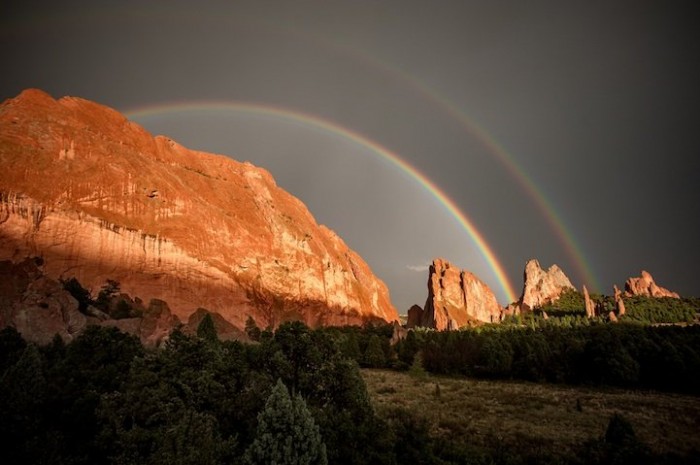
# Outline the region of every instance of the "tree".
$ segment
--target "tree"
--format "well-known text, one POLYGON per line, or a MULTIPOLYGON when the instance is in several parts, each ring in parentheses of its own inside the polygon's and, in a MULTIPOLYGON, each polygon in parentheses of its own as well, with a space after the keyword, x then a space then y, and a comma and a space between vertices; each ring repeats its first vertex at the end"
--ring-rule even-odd
POLYGON ((209 342, 218 342, 218 338, 215 326, 212 318, 210 313, 207 313, 204 317, 199 324, 197 328, 197 336, 209 342))
POLYGON ((426 380, 428 376, 423 366, 423 357, 421 351, 415 354, 412 365, 410 367, 408 372, 411 377, 417 380, 422 381, 426 380))
POLYGON ((261 337, 261 331, 252 317, 253 316, 249 316, 245 324, 245 332, 252 341, 260 342, 261 337))
POLYGON ((298 395, 290 396, 286 386, 279 379, 269 397, 262 412, 258 416, 258 424, 256 436, 253 442, 246 451, 243 461, 249 465, 276 464, 281 465, 327 465, 326 447, 322 440, 319 429, 309 411, 304 400, 298 395))
POLYGON ((115 296, 120 293, 120 284, 116 280, 108 279, 99 292, 96 300, 95 301, 95 305, 103 311, 108 312, 111 299, 115 296))
POLYGON ((0 378, 0 434, 8 447, 4 447, 3 456, 5 463, 32 463, 41 452, 42 419, 43 415, 42 408, 44 404, 46 392, 46 382, 42 369, 42 359, 37 347, 31 344, 26 347, 18 361, 6 370, 0 378))
POLYGON ((78 280, 74 277, 70 278, 70 279, 61 281, 64 288, 67 291, 78 301, 79 305, 79 311, 85 313, 88 306, 92 304, 92 298, 90 292, 82 286, 78 280))
POLYGON ((363 361, 365 366, 373 368, 378 368, 386 366, 386 359, 385 354, 382 348, 382 343, 380 337, 373 333, 369 338, 363 361))

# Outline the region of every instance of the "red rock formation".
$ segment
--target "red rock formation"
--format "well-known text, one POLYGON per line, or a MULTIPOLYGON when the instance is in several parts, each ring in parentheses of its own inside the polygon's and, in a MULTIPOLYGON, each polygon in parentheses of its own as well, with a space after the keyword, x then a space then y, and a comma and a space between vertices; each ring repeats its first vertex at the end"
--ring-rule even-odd
POLYGON ((564 290, 574 288, 569 279, 557 265, 552 265, 546 272, 541 268, 539 262, 535 259, 531 259, 526 264, 524 272, 524 285, 522 294, 516 306, 522 311, 528 311, 532 309, 541 307, 548 303, 555 302, 564 290))
POLYGON ((406 328, 413 328, 419 326, 421 326, 422 322, 423 314, 423 310, 419 305, 414 305, 407 311, 407 319, 406 328))
POLYGON ((657 285, 654 280, 651 274, 646 271, 642 271, 639 278, 631 277, 625 282, 625 294, 629 296, 640 295, 654 297, 665 297, 680 298, 679 294, 675 293, 657 285))
POLYGON ((359 323, 374 319, 392 321, 399 318, 383 282, 375 277, 365 262, 330 229, 318 225, 302 202, 276 186, 271 174, 260 168, 221 156, 189 150, 165 137, 150 134, 112 109, 79 98, 65 97, 57 101, 41 91, 30 90, 0 105, 0 259, 19 261, 29 255, 43 255, 48 277, 75 277, 88 288, 97 289, 108 279, 116 280, 127 294, 168 301, 175 315, 185 321, 199 306, 213 310, 240 329, 250 314, 263 327, 291 319, 301 319, 310 325, 359 323))
POLYGON ((398 321, 393 322, 393 331, 392 336, 390 340, 390 345, 394 345, 403 340, 407 337, 408 333, 408 329, 402 327, 398 321))
POLYGON ((422 326, 434 328, 439 330, 456 329, 471 323, 479 322, 499 322, 503 309, 498 303, 493 293, 487 285, 470 272, 453 267, 447 262, 441 259, 435 259, 432 264, 429 271, 428 290, 429 294, 422 317, 422 326))
POLYGON ((48 344, 56 334, 68 342, 81 332, 87 324, 87 319, 78 309, 78 302, 56 281, 45 276, 41 269, 41 260, 31 258, 15 264, 9 261, 0 262, 0 313, 0 327, 12 326, 28 340, 40 344, 48 344))
POLYGON ((622 294, 619 289, 616 285, 613 286, 614 290, 614 299, 616 304, 617 312, 618 316, 623 316, 626 312, 624 301, 622 297, 622 294))
POLYGON ((587 318, 594 318, 596 315, 596 307, 594 303, 591 299, 588 290, 584 284, 582 290, 584 298, 585 308, 587 318))
POLYGON ((145 308, 138 299, 132 301, 128 295, 122 294, 112 299, 112 310, 117 307, 118 302, 125 301, 141 315, 140 317, 113 319, 107 314, 89 305, 86 315, 80 312, 78 303, 69 292, 64 289, 61 283, 45 275, 43 267, 37 264, 38 259, 30 258, 18 263, 7 261, 0 262, 0 278, 5 285, 0 286, 0 327, 13 326, 26 340, 40 344, 49 343, 57 333, 67 342, 74 339, 89 325, 114 326, 125 332, 138 336, 143 344, 152 347, 160 345, 180 321, 170 313, 167 303, 154 299, 145 308))

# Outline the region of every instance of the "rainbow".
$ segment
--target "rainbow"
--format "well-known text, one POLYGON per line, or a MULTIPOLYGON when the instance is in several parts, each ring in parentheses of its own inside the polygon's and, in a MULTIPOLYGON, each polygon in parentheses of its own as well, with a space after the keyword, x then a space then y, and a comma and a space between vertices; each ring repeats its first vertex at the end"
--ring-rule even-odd
POLYGON ((446 98, 417 78, 398 68, 378 59, 365 51, 324 36, 317 36, 310 33, 292 30, 285 28, 286 32, 327 47, 336 53, 343 52, 358 61, 366 63, 369 67, 383 72, 387 75, 412 89, 428 102, 458 122, 463 129, 493 155, 525 192, 543 216, 559 241, 577 272, 592 289, 600 291, 602 288, 574 235, 567 226, 551 202, 526 171, 506 149, 488 132, 450 100, 446 98))
MULTIPOLYGON (((577 272, 592 289, 600 291, 602 288, 574 235, 550 200, 527 172, 507 150, 486 130, 478 124, 453 102, 417 78, 357 47, 340 42, 335 38, 291 28, 283 24, 261 20, 251 17, 239 18, 228 15, 212 15, 204 11, 197 11, 196 16, 236 23, 234 26, 285 34, 299 40, 304 40, 314 45, 326 48, 333 53, 341 53, 359 62, 363 62, 370 68, 381 72, 412 89, 428 102, 458 122, 467 133, 478 141, 505 169, 527 195, 540 212, 554 233, 577 272)), ((344 136, 376 151, 374 145, 384 151, 377 152, 392 163, 399 166, 433 193, 439 193, 443 196, 435 195, 446 207, 450 204, 455 208, 452 201, 423 175, 394 154, 361 135, 314 116, 266 105, 233 103, 229 105, 217 102, 212 105, 242 111, 250 111, 299 120, 344 136), (410 169, 403 168, 402 164, 406 164, 410 169)), ((163 17, 163 12, 152 11, 147 8, 124 10, 118 7, 110 10, 103 9, 84 11, 78 16, 55 16, 15 22, 4 29, 4 33, 24 31, 23 25, 29 32, 39 25, 43 27, 60 26, 62 22, 93 20, 103 17, 112 20, 119 17, 118 13, 123 11, 130 17, 163 17)), ((211 107, 210 103, 202 102, 202 104, 176 104, 142 108, 134 110, 134 114, 154 114, 166 111, 211 107)), ((184 13, 170 9, 167 13, 169 20, 190 19, 191 12, 184 13)), ((462 214, 454 216, 464 225, 466 217, 462 214)))
POLYGON ((602 290, 601 286, 590 265, 586 260, 581 247, 577 242, 574 235, 566 225, 552 203, 525 170, 507 150, 488 132, 451 102, 412 77, 406 76, 407 80, 414 82, 415 87, 452 117, 459 122, 464 129, 484 146, 501 164, 527 194, 541 213, 556 236, 579 275, 583 277, 587 284, 595 290, 602 290))
POLYGON ((482 234, 478 230, 473 223, 449 196, 423 174, 396 154, 378 143, 360 134, 331 121, 312 115, 266 104, 243 102, 198 101, 175 103, 159 104, 129 109, 124 112, 128 118, 135 119, 171 113, 194 111, 219 110, 234 111, 286 119, 326 131, 334 135, 342 137, 369 150, 382 158, 417 182, 437 200, 468 234, 492 270, 501 288, 511 303, 518 299, 514 288, 497 257, 482 234))

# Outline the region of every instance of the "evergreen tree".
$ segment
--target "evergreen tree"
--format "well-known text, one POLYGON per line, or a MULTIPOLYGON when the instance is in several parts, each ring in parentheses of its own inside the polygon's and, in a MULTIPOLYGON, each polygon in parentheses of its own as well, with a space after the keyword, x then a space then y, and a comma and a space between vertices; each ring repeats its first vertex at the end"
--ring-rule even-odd
POLYGON ((423 381, 427 379, 427 374, 423 366, 423 357, 421 351, 415 354, 413 362, 409 369, 409 375, 417 380, 423 381))
POLYGON ((0 434, 8 447, 3 447, 3 463, 32 463, 41 452, 42 414, 46 391, 46 383, 42 368, 42 361, 41 356, 36 346, 30 344, 26 347, 18 361, 5 372, 0 378, 0 434))
POLYGON ((304 400, 298 395, 290 396, 286 386, 279 379, 269 397, 262 412, 258 415, 258 424, 256 438, 246 451, 244 461, 248 465, 274 464, 279 465, 327 465, 326 447, 322 440, 319 429, 309 411, 304 400))
POLYGON ((120 283, 114 280, 108 279, 99 292, 96 300, 95 301, 95 306, 108 313, 111 299, 115 296, 119 294, 120 290, 120 283))
POLYGON ((257 325, 255 321, 252 316, 248 316, 245 325, 245 332, 251 340, 259 342, 261 338, 262 331, 257 325))
POLYGON ((78 301, 79 305, 79 311, 84 313, 87 309, 87 307, 93 303, 92 298, 90 292, 82 286, 78 280, 74 277, 70 278, 71 279, 61 281, 64 288, 66 290, 78 301))
POLYGON ((218 342, 218 338, 214 323, 211 314, 207 313, 204 317, 199 324, 197 328, 197 336, 202 339, 209 342, 218 342))
POLYGON ((386 358, 382 346, 381 338, 377 334, 372 334, 369 338, 363 361, 365 366, 375 368, 385 367, 386 363, 386 358))

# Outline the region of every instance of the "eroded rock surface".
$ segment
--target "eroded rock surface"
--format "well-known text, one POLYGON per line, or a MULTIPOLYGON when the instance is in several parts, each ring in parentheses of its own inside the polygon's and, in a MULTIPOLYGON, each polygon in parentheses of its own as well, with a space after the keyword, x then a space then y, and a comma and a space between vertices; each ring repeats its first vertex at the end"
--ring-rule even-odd
POLYGON ((119 282, 124 293, 168 302, 173 313, 185 322, 199 306, 217 313, 239 329, 250 315, 263 327, 276 325, 285 320, 299 319, 312 326, 361 323, 367 320, 398 320, 385 284, 374 275, 366 263, 331 230, 317 223, 302 202, 278 187, 266 170, 222 156, 189 150, 166 137, 154 136, 110 108, 80 98, 66 97, 56 100, 42 91, 30 90, 0 105, 0 259, 18 261, 35 254, 44 257, 46 275, 54 279, 75 277, 88 288, 99 289, 108 278, 119 282))
POLYGON ((516 307, 521 311, 528 311, 556 301, 565 290, 570 289, 575 289, 569 279, 557 265, 552 265, 546 271, 542 269, 539 263, 536 259, 531 259, 526 264, 524 272, 524 282, 523 291, 516 307))
POLYGON ((663 297, 680 298, 679 294, 659 286, 655 282, 652 276, 649 272, 643 270, 640 277, 630 277, 625 284, 625 294, 629 296, 633 296, 637 295, 653 297, 663 297))
POLYGON ((455 267, 445 260, 435 259, 429 269, 428 296, 422 315, 422 326, 434 328, 439 330, 456 329, 472 323, 499 322, 504 309, 499 304, 490 288, 472 273, 455 267))

